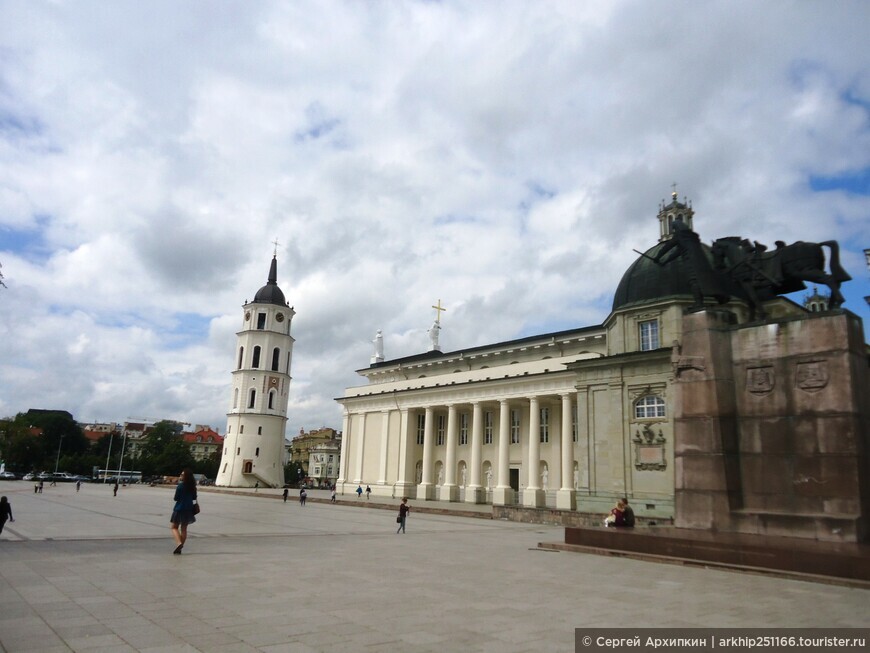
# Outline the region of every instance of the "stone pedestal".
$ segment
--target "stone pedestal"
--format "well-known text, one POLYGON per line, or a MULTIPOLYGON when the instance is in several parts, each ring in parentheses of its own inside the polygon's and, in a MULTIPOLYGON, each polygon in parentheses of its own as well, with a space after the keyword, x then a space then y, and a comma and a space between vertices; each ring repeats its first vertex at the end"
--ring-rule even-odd
POLYGON ((421 483, 417 485, 416 499, 421 500, 436 500, 436 486, 432 484, 427 484, 421 483))
POLYGON ((439 489, 439 501, 457 502, 459 499, 459 487, 456 485, 448 485, 444 484, 439 489))
POLYGON ((466 486, 465 493, 465 503, 482 504, 486 502, 486 493, 485 488, 478 486, 466 486))
POLYGON ((402 482, 396 482, 393 487, 393 496, 400 498, 406 497, 410 499, 417 498, 417 484, 402 482))
POLYGON ((556 508, 559 510, 568 510, 573 511, 577 509, 576 494, 574 490, 565 490, 559 489, 556 494, 556 508))
POLYGON ((515 491, 510 487, 503 488, 497 487, 493 491, 493 505, 515 505, 515 491))
POLYGON ((532 507, 536 508, 545 506, 545 492, 541 489, 522 489, 522 505, 525 507, 532 507))
POLYGON ((870 449, 870 381, 861 320, 844 310, 743 326, 730 324, 725 314, 709 311, 683 317, 683 342, 673 358, 675 381, 675 525, 683 528, 858 542, 867 540, 870 511, 870 481, 867 462, 870 449))

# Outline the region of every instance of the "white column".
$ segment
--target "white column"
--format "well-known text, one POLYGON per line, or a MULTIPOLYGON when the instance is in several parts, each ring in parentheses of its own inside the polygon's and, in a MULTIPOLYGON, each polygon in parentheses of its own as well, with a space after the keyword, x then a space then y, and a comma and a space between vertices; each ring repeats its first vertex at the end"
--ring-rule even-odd
POLYGON ((471 456, 470 464, 471 468, 470 479, 470 484, 466 486, 465 501, 469 503, 483 503, 485 500, 485 492, 481 485, 481 465, 482 443, 483 419, 483 411, 480 402, 473 402, 472 427, 471 456))
POLYGON ((529 444, 527 450, 527 458, 525 462, 527 483, 523 491, 522 502, 525 507, 539 507, 544 505, 544 493, 540 486, 540 408, 537 396, 529 399, 530 406, 529 444))
POLYGON ((432 477, 434 469, 433 467, 434 449, 434 407, 426 407, 425 412, 423 462, 422 477, 421 482, 418 488, 417 499, 430 500, 435 499, 435 490, 432 477))
POLYGON ((389 409, 381 412, 382 424, 380 450, 380 462, 379 477, 376 484, 381 486, 386 484, 388 456, 389 428, 390 414, 389 409))
POLYGON ((498 457, 497 484, 493 491, 493 505, 511 505, 515 503, 514 493, 510 485, 509 455, 510 439, 510 408, 508 400, 500 400, 498 457))
POLYGON ((343 416, 342 437, 339 464, 339 477, 336 482, 337 489, 340 493, 344 494, 344 486, 348 479, 349 459, 348 450, 349 452, 349 443, 351 435, 350 427, 351 423, 349 412, 345 410, 343 416))
POLYGON ((359 433, 356 463, 357 464, 355 477, 353 483, 359 486, 362 482, 363 472, 363 467, 365 448, 366 413, 361 413, 359 416, 359 433))
POLYGON ((458 416, 456 406, 451 404, 448 408, 447 433, 447 443, 445 461, 445 481, 440 490, 440 500, 445 501, 458 501, 459 495, 459 490, 456 480, 456 462, 458 431, 458 416))
POLYGON ((397 497, 414 497, 416 492, 415 476, 415 460, 412 454, 415 450, 415 435, 412 431, 412 423, 410 410, 402 408, 400 412, 400 427, 398 441, 397 481, 394 485, 393 495, 397 497))
POLYGON ((561 422, 561 487, 557 490, 556 501, 556 508, 562 510, 576 510, 576 498, 573 486, 573 461, 574 455, 572 422, 574 402, 572 401, 573 395, 566 393, 561 396, 562 417, 561 422))

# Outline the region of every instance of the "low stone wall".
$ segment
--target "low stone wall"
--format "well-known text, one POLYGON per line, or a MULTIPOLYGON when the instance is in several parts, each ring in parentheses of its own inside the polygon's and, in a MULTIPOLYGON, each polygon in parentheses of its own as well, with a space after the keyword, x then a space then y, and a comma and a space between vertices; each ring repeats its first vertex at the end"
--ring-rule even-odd
MULTIPOLYGON (((524 523, 536 523, 557 525, 569 527, 598 527, 603 526, 603 521, 606 515, 599 513, 586 513, 575 511, 544 508, 533 508, 518 506, 493 506, 492 518, 524 523)), ((670 524, 672 520, 653 519, 636 517, 636 524, 640 526, 645 525, 670 524)))

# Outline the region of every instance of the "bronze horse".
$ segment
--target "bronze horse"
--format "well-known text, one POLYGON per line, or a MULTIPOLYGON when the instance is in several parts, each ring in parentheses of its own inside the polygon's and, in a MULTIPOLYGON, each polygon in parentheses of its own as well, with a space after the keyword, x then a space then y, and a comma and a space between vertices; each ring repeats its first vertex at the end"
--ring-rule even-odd
POLYGON ((763 302, 776 296, 805 289, 804 280, 829 286, 831 296, 829 306, 834 309, 840 306, 846 301, 840 291, 840 283, 852 279, 839 263, 839 250, 837 241, 827 241, 819 243, 798 241, 790 245, 777 240, 777 249, 768 252, 766 247, 739 237, 718 238, 712 245, 713 265, 715 270, 737 281, 749 297, 752 307, 760 316, 764 318, 763 302), (825 257, 823 246, 830 249, 830 273, 825 271, 825 257))

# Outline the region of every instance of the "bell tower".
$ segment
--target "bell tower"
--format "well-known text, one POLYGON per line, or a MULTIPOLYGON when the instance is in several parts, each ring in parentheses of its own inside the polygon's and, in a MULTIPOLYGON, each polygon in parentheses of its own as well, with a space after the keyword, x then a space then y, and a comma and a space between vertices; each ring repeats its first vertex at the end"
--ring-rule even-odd
POLYGON ((678 220, 683 222, 689 229, 694 231, 693 226, 693 218, 694 212, 690 202, 685 197, 682 203, 678 201, 676 189, 676 184, 672 184, 671 202, 665 205, 665 199, 660 203, 658 215, 658 220, 660 224, 660 234, 659 243, 671 238, 673 231, 673 223, 678 220))
POLYGON ((281 487, 284 483, 284 447, 293 342, 290 332, 294 313, 277 284, 277 262, 275 253, 272 258, 267 284, 258 290, 253 301, 244 303, 242 329, 238 332, 232 377, 232 394, 222 457, 215 485, 230 487, 281 487))

